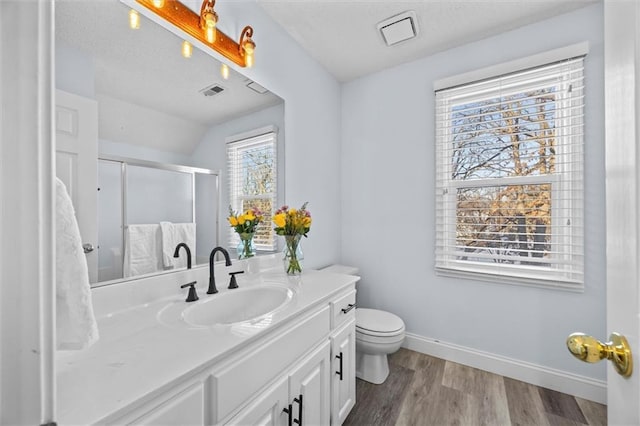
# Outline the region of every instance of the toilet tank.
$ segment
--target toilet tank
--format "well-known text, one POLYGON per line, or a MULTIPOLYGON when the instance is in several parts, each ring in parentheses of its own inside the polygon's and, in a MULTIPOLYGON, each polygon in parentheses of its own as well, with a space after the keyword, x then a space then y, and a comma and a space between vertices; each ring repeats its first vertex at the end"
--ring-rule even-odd
POLYGON ((358 275, 359 271, 357 267, 341 265, 339 264, 335 264, 331 265, 321 269, 323 271, 335 273, 339 273, 351 275, 358 275))

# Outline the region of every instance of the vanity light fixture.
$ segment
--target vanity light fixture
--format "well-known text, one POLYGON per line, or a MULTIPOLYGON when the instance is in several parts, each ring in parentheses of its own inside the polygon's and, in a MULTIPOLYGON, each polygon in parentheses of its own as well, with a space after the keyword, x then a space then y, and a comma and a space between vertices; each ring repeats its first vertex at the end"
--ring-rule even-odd
POLYGON ((129 12, 129 25, 131 29, 139 29, 140 27, 140 19, 139 15, 137 11, 133 9, 132 8, 129 12))
POLYGON ((192 56, 193 50, 192 44, 185 40, 185 41, 182 42, 182 47, 181 52, 182 50, 182 56, 185 58, 189 58, 192 56))
POLYGON ((165 7, 156 7, 155 3, 159 0, 134 0, 141 5, 212 49, 241 67, 251 67, 254 63, 255 44, 252 38, 254 29, 250 26, 246 26, 240 36, 240 41, 236 42, 217 28, 218 16, 214 9, 215 0, 203 0, 199 15, 195 12, 178 0, 165 0, 165 7))
POLYGON ((222 77, 226 80, 229 78, 230 71, 228 65, 223 63, 221 66, 220 71, 222 77))

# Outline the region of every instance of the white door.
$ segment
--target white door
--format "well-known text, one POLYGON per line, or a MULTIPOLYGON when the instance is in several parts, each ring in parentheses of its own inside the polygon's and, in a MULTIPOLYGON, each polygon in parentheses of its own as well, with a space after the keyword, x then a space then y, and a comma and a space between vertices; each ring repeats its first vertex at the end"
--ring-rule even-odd
POLYGON ((65 184, 70 194, 75 209, 79 227, 87 259, 90 282, 96 284, 98 267, 97 238, 97 159, 98 130, 97 101, 62 91, 56 89, 56 110, 55 115, 56 137, 56 174, 65 184))
POLYGON ((640 2, 633 0, 620 1, 604 0, 605 36, 605 74, 606 178, 607 254, 607 328, 609 333, 616 332, 626 336, 631 347, 634 365, 632 375, 627 379, 616 373, 612 365, 607 367, 608 401, 608 421, 610 425, 640 425, 640 362, 637 357, 640 353, 640 331, 639 327, 640 297, 640 279, 638 267, 640 263, 640 201, 639 139, 637 130, 640 72, 638 61, 640 57, 638 49, 640 45, 640 2))

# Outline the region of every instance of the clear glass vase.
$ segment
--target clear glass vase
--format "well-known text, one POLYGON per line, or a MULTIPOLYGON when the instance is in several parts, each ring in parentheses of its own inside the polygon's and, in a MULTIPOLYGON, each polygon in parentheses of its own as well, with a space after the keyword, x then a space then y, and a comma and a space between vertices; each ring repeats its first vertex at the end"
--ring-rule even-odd
POLYGON ((238 259, 244 259, 249 258, 255 256, 256 252, 253 243, 254 233, 238 233, 240 239, 239 243, 237 247, 237 253, 238 259))
POLYGON ((289 275, 298 275, 302 273, 304 256, 300 246, 301 234, 295 235, 285 235, 285 246, 283 252, 284 253, 283 262, 285 273, 289 275))

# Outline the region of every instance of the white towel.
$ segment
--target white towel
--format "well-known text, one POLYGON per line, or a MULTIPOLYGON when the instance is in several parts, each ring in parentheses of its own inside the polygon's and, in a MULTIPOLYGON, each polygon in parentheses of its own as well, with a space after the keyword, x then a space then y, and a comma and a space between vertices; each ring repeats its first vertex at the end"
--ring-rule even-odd
POLYGON ((123 273, 124 277, 130 277, 164 270, 162 262, 162 243, 160 225, 156 224, 135 224, 127 226, 125 234, 125 253, 123 265, 123 273))
POLYGON ((87 348, 99 339, 98 329, 93 310, 87 263, 82 246, 82 242, 77 221, 71 199, 63 182, 57 178, 56 183, 56 308, 57 348, 64 350, 78 350, 87 348))
POLYGON ((187 266, 186 254, 182 250, 178 259, 173 257, 176 246, 180 243, 186 243, 190 250, 192 262, 196 257, 195 249, 196 223, 182 223, 160 222, 160 226, 162 231, 162 257, 165 268, 179 268, 187 266))

